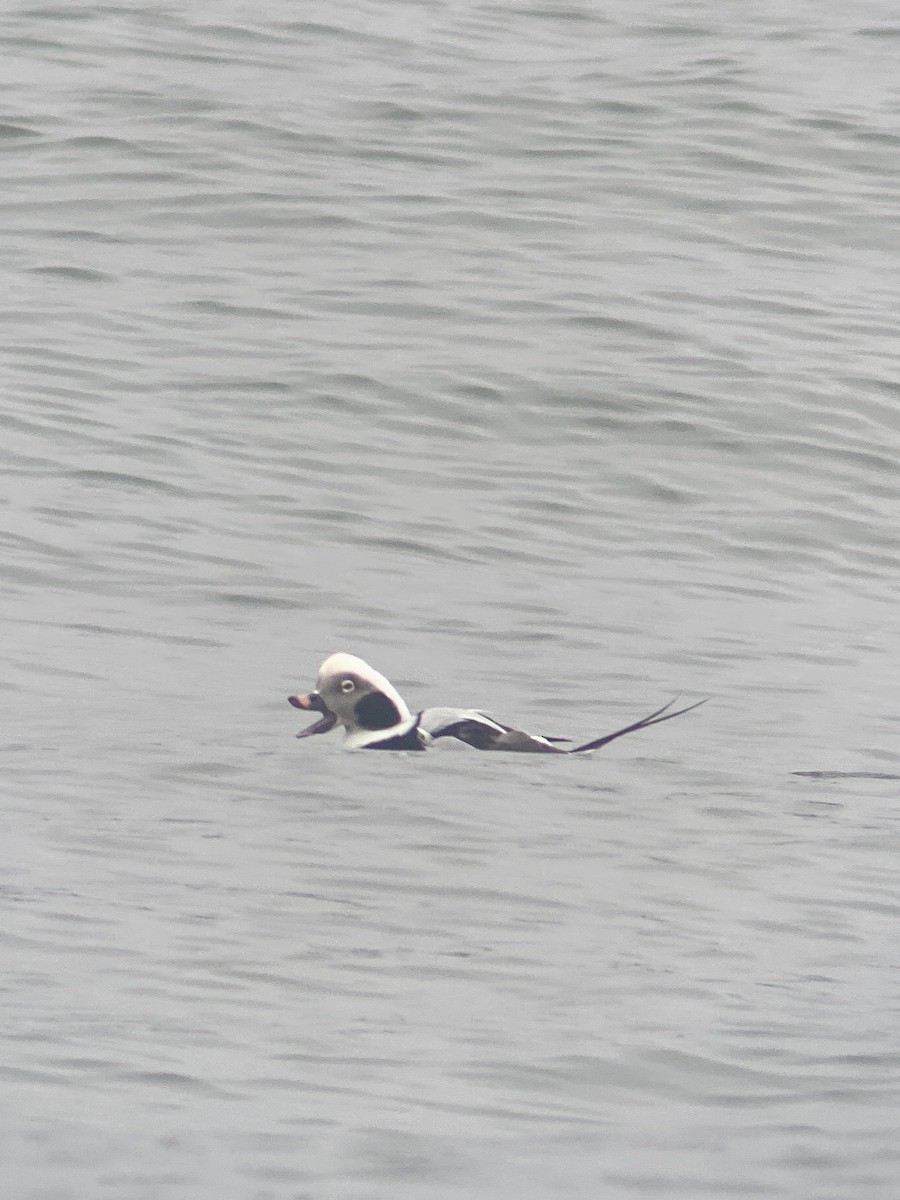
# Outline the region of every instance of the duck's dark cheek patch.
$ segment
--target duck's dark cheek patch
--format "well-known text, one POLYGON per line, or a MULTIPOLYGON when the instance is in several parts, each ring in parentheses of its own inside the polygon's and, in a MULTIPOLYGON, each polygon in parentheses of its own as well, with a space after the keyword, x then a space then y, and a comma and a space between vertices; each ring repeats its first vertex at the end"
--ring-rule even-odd
POLYGON ((378 692, 373 692, 359 700, 355 706, 354 710, 358 724, 363 728, 371 730, 387 729, 392 727, 400 722, 401 716, 394 702, 382 693, 378 692))

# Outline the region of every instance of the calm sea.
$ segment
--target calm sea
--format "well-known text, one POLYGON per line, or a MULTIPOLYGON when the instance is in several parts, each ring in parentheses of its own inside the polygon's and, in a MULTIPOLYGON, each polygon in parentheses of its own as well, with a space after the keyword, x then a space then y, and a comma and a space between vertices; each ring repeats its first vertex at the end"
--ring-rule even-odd
POLYGON ((899 21, 894 3, 545 2, 94 3, 9 4, 0 19, 0 229, 3 690, 0 1155, 9 1200, 484 1200, 896 1199, 900 1174, 900 692, 899 21), (344 754, 338 735, 296 742, 303 719, 284 702, 334 649, 361 654, 392 679, 412 705, 472 704, 541 733, 588 739, 678 696, 710 702, 691 715, 573 761, 456 751, 419 755, 344 754))

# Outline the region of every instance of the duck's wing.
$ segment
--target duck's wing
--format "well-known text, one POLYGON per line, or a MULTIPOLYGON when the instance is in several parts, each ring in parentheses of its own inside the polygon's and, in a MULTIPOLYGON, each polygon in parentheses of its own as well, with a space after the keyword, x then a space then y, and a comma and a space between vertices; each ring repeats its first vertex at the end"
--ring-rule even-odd
POLYGON ((431 741, 444 737, 453 737, 477 749, 516 752, 570 754, 595 750, 618 738, 684 714, 707 702, 702 700, 679 710, 670 711, 674 700, 649 715, 620 729, 570 749, 558 745, 570 739, 534 735, 502 723, 479 711, 447 708, 426 709, 418 716, 418 727, 431 741))
POLYGON ((452 737, 480 750, 493 750, 538 753, 568 753, 554 743, 568 739, 540 737, 501 723, 479 711, 448 708, 425 709, 418 717, 418 728, 434 740, 445 737, 452 737))
POLYGON ((574 748, 567 753, 577 753, 595 750, 622 736, 680 716, 706 703, 706 698, 674 712, 668 711, 676 701, 671 701, 646 717, 606 735, 597 738, 574 748))

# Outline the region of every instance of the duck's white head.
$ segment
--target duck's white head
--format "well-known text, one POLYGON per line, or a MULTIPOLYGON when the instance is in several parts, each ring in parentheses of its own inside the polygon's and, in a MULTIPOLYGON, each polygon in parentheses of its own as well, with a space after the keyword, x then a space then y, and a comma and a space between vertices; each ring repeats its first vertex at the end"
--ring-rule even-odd
POLYGON ((289 702, 295 707, 324 714, 322 719, 299 733, 298 738, 327 732, 340 722, 348 733, 389 729, 410 719, 411 715, 405 703, 390 681, 358 657, 345 653, 335 653, 325 660, 318 671, 315 692, 288 697, 289 702))

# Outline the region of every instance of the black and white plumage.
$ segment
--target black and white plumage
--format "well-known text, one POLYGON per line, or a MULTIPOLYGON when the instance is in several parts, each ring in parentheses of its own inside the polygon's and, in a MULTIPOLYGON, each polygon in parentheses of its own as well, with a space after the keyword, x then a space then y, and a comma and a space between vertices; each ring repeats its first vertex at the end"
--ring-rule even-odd
POLYGON ((414 751, 424 750, 439 738, 452 737, 477 749, 537 753, 580 753, 597 749, 624 735, 676 717, 699 706, 704 700, 675 711, 670 711, 673 701, 638 721, 578 746, 564 749, 560 744, 570 739, 532 735, 499 722, 477 709, 428 708, 414 715, 390 682, 361 659, 347 653, 336 653, 324 661, 318 672, 315 691, 288 697, 289 703, 297 708, 322 714, 321 719, 296 735, 301 738, 327 732, 340 722, 346 730, 345 743, 348 748, 414 751))

